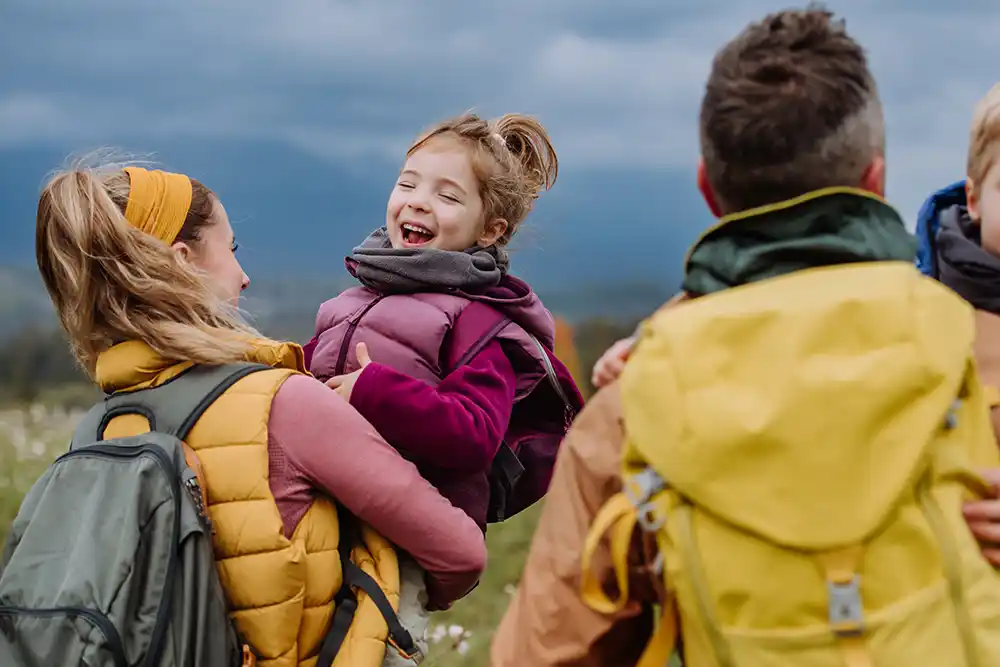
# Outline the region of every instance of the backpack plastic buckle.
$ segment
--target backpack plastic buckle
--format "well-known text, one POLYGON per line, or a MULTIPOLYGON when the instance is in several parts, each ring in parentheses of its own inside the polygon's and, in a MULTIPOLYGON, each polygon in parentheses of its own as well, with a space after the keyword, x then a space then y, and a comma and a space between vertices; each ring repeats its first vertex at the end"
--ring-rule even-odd
POLYGON ((413 651, 407 651, 402 648, 390 637, 387 640, 388 643, 403 659, 411 661, 415 664, 418 664, 423 661, 424 657, 423 653, 417 645, 416 642, 413 642, 413 651))
POLYGON ((860 592, 860 577, 856 574, 848 581, 844 582, 828 581, 827 585, 829 597, 828 608, 830 626, 834 633, 840 636, 857 636, 864 632, 863 607, 860 592))
POLYGON ((629 500, 632 505, 639 509, 648 504, 650 499, 656 494, 667 488, 666 481, 652 468, 648 467, 625 480, 623 492, 629 500))

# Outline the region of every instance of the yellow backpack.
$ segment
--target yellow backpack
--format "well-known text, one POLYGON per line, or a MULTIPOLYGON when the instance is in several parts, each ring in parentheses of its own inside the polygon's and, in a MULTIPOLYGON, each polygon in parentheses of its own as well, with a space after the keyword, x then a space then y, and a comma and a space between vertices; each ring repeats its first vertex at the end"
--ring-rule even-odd
POLYGON ((626 442, 622 492, 602 507, 591 528, 583 558, 583 596, 595 610, 611 613, 627 602, 627 556, 635 528, 654 534, 659 551, 654 565, 668 592, 661 619, 639 665, 664 667, 680 633, 687 667, 1000 666, 1000 578, 984 559, 963 518, 962 501, 992 492, 976 471, 1000 462, 988 411, 997 394, 980 383, 972 356, 974 328, 972 308, 950 291, 900 261, 807 270, 714 294, 662 311, 643 324, 640 341, 620 379, 626 442), (591 555, 608 534, 620 598, 611 600, 591 570, 591 555))

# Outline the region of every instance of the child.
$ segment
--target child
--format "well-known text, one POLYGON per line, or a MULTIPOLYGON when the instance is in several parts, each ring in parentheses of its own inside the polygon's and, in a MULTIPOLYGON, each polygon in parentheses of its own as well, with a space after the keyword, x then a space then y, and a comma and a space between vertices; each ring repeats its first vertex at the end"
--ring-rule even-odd
MULTIPOLYGON (((543 128, 532 118, 512 113, 490 121, 468 114, 439 124, 413 143, 388 202, 385 222, 347 260, 347 269, 361 283, 320 306, 315 337, 309 345, 309 371, 339 392, 451 502, 474 518, 485 533, 487 523, 504 519, 537 501, 547 489, 558 445, 583 400, 567 369, 554 357, 554 319, 528 285, 510 274, 506 247, 530 211, 540 191, 551 187, 557 176, 557 157, 543 128)), ((401 559, 400 616, 418 640, 425 630, 423 574, 410 559, 401 559)))
MULTIPOLYGON (((976 335, 975 352, 978 370, 984 382, 993 387, 1000 387, 1000 164, 1000 84, 996 84, 981 99, 974 110, 967 159, 967 178, 936 191, 922 206, 918 216, 918 265, 922 272, 938 280, 961 296, 975 308, 976 335)), ((966 514, 973 532, 984 545, 984 554, 995 565, 1000 566, 1000 551, 997 547, 989 503, 973 503, 966 507, 966 514)), ((1000 442, 1000 410, 994 408, 991 413, 994 430, 1000 442)))

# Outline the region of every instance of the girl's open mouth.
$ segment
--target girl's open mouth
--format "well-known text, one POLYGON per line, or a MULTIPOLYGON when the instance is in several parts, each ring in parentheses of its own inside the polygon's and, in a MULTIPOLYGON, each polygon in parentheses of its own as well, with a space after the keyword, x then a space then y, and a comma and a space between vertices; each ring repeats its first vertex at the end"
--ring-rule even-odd
POLYGON ((427 244, 434 238, 434 234, 429 230, 423 226, 412 223, 404 223, 401 227, 403 243, 409 246, 421 246, 427 244))

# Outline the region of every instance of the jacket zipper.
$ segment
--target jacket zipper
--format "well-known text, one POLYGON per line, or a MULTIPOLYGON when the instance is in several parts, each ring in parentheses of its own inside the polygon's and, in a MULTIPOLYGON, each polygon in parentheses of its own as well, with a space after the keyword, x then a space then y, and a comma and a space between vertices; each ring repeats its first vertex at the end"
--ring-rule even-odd
POLYGON ((338 358, 335 368, 334 375, 338 376, 343 374, 345 369, 351 341, 358 325, 362 317, 366 314, 380 301, 384 298, 384 295, 377 296, 364 307, 349 319, 349 323, 340 347, 338 358))
POLYGON ((143 665, 151 667, 157 665, 164 646, 170 617, 175 574, 179 548, 182 507, 180 481, 175 466, 164 451, 154 445, 124 448, 112 445, 102 445, 98 444, 70 451, 57 458, 56 463, 75 457, 88 455, 122 459, 134 458, 144 455, 151 455, 168 478, 173 496, 175 516, 173 530, 173 538, 168 556, 168 562, 161 601, 149 646, 143 665))
POLYGON ((41 617, 58 616, 74 616, 83 618, 100 631, 106 639, 116 667, 129 667, 120 634, 108 618, 102 614, 86 608, 73 606, 62 607, 47 609, 33 609, 15 606, 0 606, 0 615, 15 616, 20 615, 41 617))

